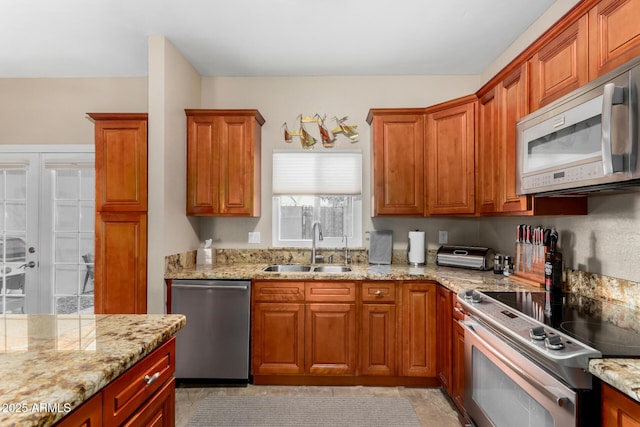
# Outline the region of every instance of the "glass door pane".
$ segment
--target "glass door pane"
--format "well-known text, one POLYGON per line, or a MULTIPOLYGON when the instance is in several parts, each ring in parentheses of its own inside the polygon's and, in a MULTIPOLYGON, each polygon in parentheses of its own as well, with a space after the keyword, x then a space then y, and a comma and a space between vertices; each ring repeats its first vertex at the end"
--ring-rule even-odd
POLYGON ((50 256, 51 262, 50 275, 53 286, 52 300, 53 310, 55 314, 86 313, 93 313, 94 309, 94 213, 95 173, 92 155, 83 162, 76 161, 72 163, 61 162, 48 156, 46 163, 46 172, 47 186, 51 191, 47 202, 51 209, 51 252, 50 256))
POLYGON ((37 256, 27 250, 37 235, 37 197, 33 197, 33 192, 37 193, 38 181, 37 156, 31 155, 3 155, 3 159, 0 165, 0 313, 28 313, 38 311, 37 270, 37 256), (36 229, 30 228, 35 224, 36 229))

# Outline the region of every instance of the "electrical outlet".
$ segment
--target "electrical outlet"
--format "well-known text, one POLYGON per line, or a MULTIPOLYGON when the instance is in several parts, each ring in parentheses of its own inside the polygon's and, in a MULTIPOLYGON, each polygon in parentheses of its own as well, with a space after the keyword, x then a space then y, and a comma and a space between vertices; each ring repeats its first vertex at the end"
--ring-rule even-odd
POLYGON ((439 235, 438 236, 439 244, 447 244, 448 242, 448 231, 439 231, 439 235))
POLYGON ((260 244, 260 232, 249 232, 248 235, 248 243, 260 244))

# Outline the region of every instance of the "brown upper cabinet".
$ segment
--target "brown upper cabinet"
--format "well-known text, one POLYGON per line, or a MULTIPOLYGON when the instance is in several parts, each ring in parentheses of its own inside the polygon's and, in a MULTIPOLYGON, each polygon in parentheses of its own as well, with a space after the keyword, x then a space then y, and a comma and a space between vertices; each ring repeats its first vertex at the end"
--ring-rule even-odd
POLYGON ((500 167, 503 157, 499 145, 501 141, 500 134, 500 97, 502 93, 500 84, 486 93, 478 102, 478 137, 476 155, 476 211, 480 214, 490 214, 499 211, 501 189, 499 185, 501 172, 500 167))
POLYGON ((425 212, 425 199, 424 184, 425 162, 424 154, 425 150, 425 109, 371 109, 366 120, 371 125, 372 155, 372 216, 391 215, 424 216, 425 212))
POLYGON ((609 71, 640 55, 640 26, 637 19, 640 15, 640 3, 636 0, 602 0, 589 11, 589 78, 594 79, 609 71))
POLYGON ((106 314, 122 313, 137 314, 146 313, 147 309, 147 137, 147 113, 88 113, 95 123, 96 212, 95 221, 95 309, 95 313, 106 314))
POLYGON ((477 101, 475 96, 469 96, 432 107, 427 109, 426 124, 427 147, 426 151, 427 159, 427 211, 429 215, 473 214, 475 209, 475 114, 477 101))
POLYGON ((260 177, 261 129, 264 119, 257 110, 189 110, 185 110, 187 118, 187 215, 204 216, 244 216, 255 217, 260 215, 260 177))
POLYGON ((529 61, 530 73, 530 107, 532 112, 587 83, 589 79, 588 60, 588 16, 584 15, 538 50, 529 61))
POLYGON ((372 216, 393 215, 419 216, 437 215, 474 214, 474 197, 475 95, 427 108, 395 109, 371 109, 366 121, 372 126, 372 216))
POLYGON ((147 114, 125 113, 88 113, 89 117, 94 120, 95 142, 96 182, 96 193, 95 198, 97 212, 147 211, 147 114))
POLYGON ((578 215, 587 213, 587 197, 538 197, 517 195, 515 190, 516 176, 516 122, 527 114, 526 77, 527 67, 523 65, 515 69, 500 82, 488 90, 479 100, 479 133, 476 160, 476 178, 477 188, 476 205, 478 215, 553 215, 567 214, 578 215))

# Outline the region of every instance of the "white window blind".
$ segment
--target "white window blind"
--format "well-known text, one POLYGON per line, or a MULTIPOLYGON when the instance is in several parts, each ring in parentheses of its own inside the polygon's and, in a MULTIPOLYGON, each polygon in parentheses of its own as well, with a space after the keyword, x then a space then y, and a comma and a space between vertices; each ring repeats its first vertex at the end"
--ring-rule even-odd
POLYGON ((321 195, 359 195, 362 191, 362 153, 353 151, 333 151, 311 152, 287 151, 273 151, 273 195, 292 194, 321 195))

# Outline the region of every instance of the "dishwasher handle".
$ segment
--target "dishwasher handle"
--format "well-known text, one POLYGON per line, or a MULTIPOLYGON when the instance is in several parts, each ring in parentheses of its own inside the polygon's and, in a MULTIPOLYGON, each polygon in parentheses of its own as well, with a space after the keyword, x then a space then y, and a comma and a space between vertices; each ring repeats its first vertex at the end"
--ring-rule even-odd
POLYGON ((245 291, 249 289, 249 285, 245 284, 224 285, 214 284, 194 285, 182 283, 174 283, 171 285, 173 289, 216 289, 237 290, 241 290, 245 291))

